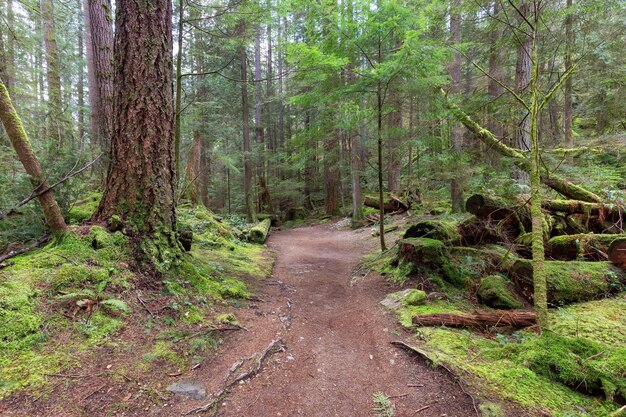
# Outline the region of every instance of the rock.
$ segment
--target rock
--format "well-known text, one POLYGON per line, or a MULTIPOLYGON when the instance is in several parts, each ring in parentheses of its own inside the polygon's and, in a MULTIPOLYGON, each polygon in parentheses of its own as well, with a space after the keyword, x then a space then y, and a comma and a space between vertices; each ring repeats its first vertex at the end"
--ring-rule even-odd
POLYGON ((203 400, 206 396, 206 389, 203 383, 193 380, 184 380, 172 384, 167 387, 166 390, 171 393, 185 397, 188 397, 194 400, 203 400))
POLYGON ((401 291, 390 294, 383 300, 379 303, 386 308, 391 310, 395 310, 401 307, 408 305, 420 305, 425 303, 427 299, 427 295, 424 291, 413 289, 408 289, 401 291))

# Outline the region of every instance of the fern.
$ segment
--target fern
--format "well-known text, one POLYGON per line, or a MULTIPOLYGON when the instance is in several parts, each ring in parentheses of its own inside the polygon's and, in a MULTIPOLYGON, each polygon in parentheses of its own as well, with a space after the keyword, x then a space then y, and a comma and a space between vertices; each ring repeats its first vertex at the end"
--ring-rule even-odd
POLYGON ((388 396, 381 392, 377 392, 373 394, 373 401, 375 405, 373 408, 374 411, 377 412, 376 417, 393 417, 395 414, 395 409, 393 404, 390 400, 388 396))
POLYGON ((130 313, 131 310, 127 303, 121 300, 117 299, 109 299, 100 302, 99 304, 103 309, 118 313, 130 313))

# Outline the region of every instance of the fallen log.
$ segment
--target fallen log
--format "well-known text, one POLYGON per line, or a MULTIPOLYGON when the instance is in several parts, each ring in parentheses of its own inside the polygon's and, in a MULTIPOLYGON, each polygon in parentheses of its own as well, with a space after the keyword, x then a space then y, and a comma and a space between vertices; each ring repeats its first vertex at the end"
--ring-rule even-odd
POLYGON ((589 203, 584 201, 574 200, 542 200, 542 207, 547 210, 571 214, 582 214, 598 216, 605 219, 618 220, 620 216, 625 216, 624 207, 614 204, 589 203))
POLYGON ((620 237, 612 242, 608 249, 607 254, 610 261, 615 265, 626 271, 626 237, 620 237))
POLYGON ((575 234, 573 235, 565 235, 553 237, 549 240, 546 248, 549 257, 558 260, 575 260, 604 261, 608 259, 607 251, 612 242, 620 238, 620 235, 602 234, 575 234))
POLYGON ((498 327, 506 327, 521 328, 536 325, 536 313, 528 311, 504 311, 498 310, 496 311, 484 312, 478 311, 471 314, 461 313, 446 313, 419 315, 413 316, 412 323, 419 326, 436 326, 459 327, 481 328, 498 327))
POLYGON ((262 244, 266 241, 270 231, 271 223, 271 219, 267 218, 256 225, 249 229, 248 234, 248 239, 250 242, 262 244))
MULTIPOLYGON (((480 140, 490 148, 495 150, 504 156, 515 159, 517 167, 527 172, 531 172, 531 162, 522 152, 506 145, 488 130, 482 127, 456 105, 449 101, 445 96, 445 92, 441 90, 444 96, 444 104, 462 124, 480 140)), ((560 177, 554 173, 550 173, 542 166, 541 179, 542 183, 570 199, 596 203, 602 203, 603 200, 596 194, 582 187, 572 183, 560 177)))
POLYGON ((457 224, 453 222, 434 220, 423 220, 409 227, 404 234, 403 238, 430 238, 439 240, 449 244, 459 242, 461 238, 457 224))
MULTIPOLYGON (((383 202, 383 208, 385 212, 404 212, 410 209, 409 205, 394 197, 390 197, 383 202)), ((363 203, 365 206, 373 208, 380 209, 379 199, 370 197, 365 197, 363 203)))
MULTIPOLYGON (((607 262, 557 261, 544 261, 544 265, 546 274, 548 303, 553 306, 559 306, 575 302, 587 301, 606 297, 621 290, 626 282, 626 273, 607 262)), ((524 259, 515 262, 511 271, 511 278, 515 283, 519 294, 531 303, 533 299, 533 266, 532 261, 524 259)))
POLYGON ((444 243, 438 240, 425 238, 410 238, 408 239, 403 239, 398 242, 398 255, 401 261, 416 264, 424 264, 441 265, 444 261, 447 255, 444 243))
POLYGON ((466 210, 470 213, 482 218, 492 218, 498 220, 504 219, 509 216, 517 209, 517 205, 509 204, 505 200, 495 196, 482 194, 475 194, 466 199, 466 210))

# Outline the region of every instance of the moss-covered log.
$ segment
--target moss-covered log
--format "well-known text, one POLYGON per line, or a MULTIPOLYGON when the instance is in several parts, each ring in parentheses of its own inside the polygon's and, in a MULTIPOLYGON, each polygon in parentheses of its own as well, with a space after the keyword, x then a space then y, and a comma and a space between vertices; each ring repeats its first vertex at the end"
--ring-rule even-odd
POLYGON ((548 241, 547 252, 551 258, 559 260, 587 260, 598 261, 607 259, 607 252, 609 247, 614 240, 620 239, 620 235, 584 234, 577 234, 573 235, 565 235, 553 237, 548 241))
POLYGON ((404 234, 403 238, 428 238, 440 240, 446 243, 458 243, 461 238, 457 224, 453 222, 437 220, 423 220, 409 227, 404 234))
POLYGON ((454 314, 450 313, 419 315, 415 316, 411 319, 414 325, 423 326, 438 326, 479 328, 500 327, 508 327, 521 328, 536 325, 536 313, 528 311, 509 311, 477 312, 470 314, 460 313, 454 314))
POLYGON ((248 230, 248 237, 249 241, 256 243, 262 244, 266 241, 270 231, 271 224, 271 220, 269 218, 260 222, 248 230))
POLYGON ((474 194, 467 199, 466 204, 466 210, 470 213, 482 218, 504 219, 517 209, 516 205, 507 203, 504 199, 495 196, 482 194, 474 194))
POLYGON ((625 209, 618 205, 612 204, 592 203, 576 200, 542 200, 542 207, 547 210, 571 214, 582 214, 598 216, 607 219, 617 218, 618 217, 625 214, 625 209))
MULTIPOLYGON (((554 306, 564 305, 569 303, 585 301, 604 297, 623 289, 626 282, 626 276, 623 271, 615 267, 609 262, 554 261, 545 261, 545 266, 547 281, 548 303, 554 306)), ((511 276, 517 287, 519 293, 530 302, 533 298, 533 271, 532 260, 518 260, 513 267, 511 276)))
MULTIPOLYGON (((385 212, 404 212, 410 209, 409 204, 402 201, 394 197, 388 197, 384 202, 383 208, 385 212)), ((370 197, 365 197, 363 203, 365 206, 378 209, 380 208, 379 199, 370 197)))
MULTIPOLYGON (((484 128, 477 123, 457 106, 446 99, 444 102, 458 120, 481 141, 487 145, 490 149, 493 149, 504 156, 515 159, 517 167, 529 173, 531 169, 531 161, 520 151, 506 145, 488 130, 484 128)), ((541 178, 541 182, 545 185, 551 188, 570 199, 578 200, 595 203, 602 203, 602 199, 596 194, 582 187, 572 183, 560 177, 554 173, 549 173, 542 167, 541 178)))
POLYGON ((626 271, 626 237, 620 237, 612 242, 608 249, 607 253, 610 261, 615 265, 621 267, 622 270, 626 271))

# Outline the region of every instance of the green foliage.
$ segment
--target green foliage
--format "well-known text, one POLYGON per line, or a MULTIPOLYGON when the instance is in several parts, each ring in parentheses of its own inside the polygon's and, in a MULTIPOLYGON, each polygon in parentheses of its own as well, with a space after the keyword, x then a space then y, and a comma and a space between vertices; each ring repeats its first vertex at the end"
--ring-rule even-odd
POLYGON ((501 275, 490 275, 481 280, 477 293, 478 298, 482 303, 497 309, 514 309, 522 307, 522 303, 515 297, 510 289, 512 285, 510 281, 501 275))
POLYGON ((395 408, 388 396, 381 392, 377 392, 372 395, 372 399, 375 404, 373 409, 376 413, 376 417, 393 417, 395 414, 395 408))

